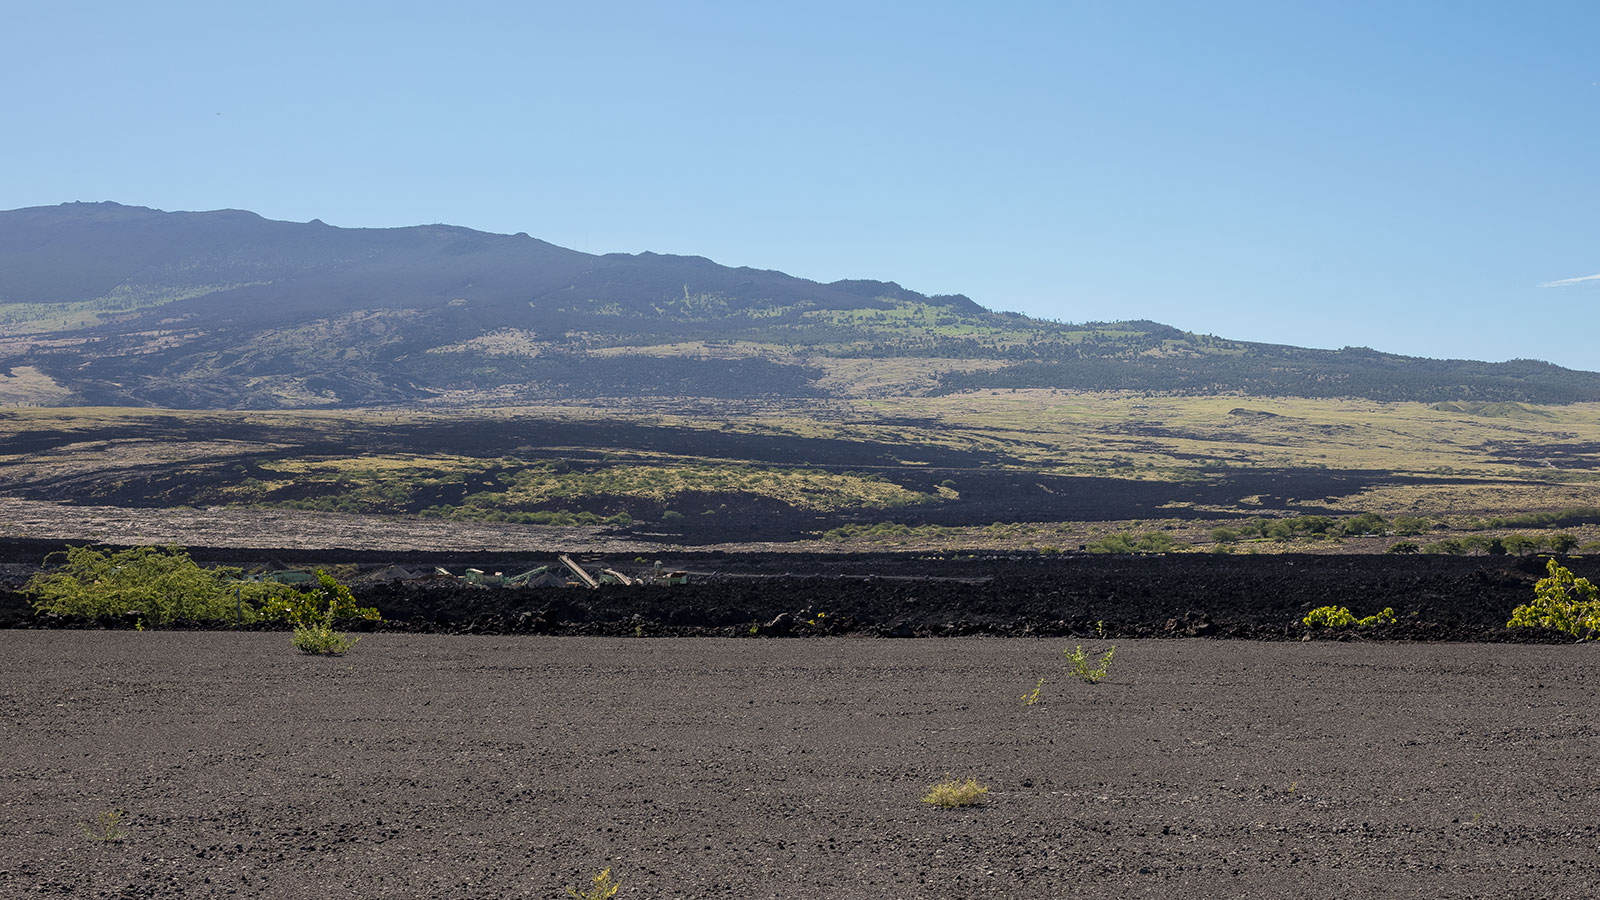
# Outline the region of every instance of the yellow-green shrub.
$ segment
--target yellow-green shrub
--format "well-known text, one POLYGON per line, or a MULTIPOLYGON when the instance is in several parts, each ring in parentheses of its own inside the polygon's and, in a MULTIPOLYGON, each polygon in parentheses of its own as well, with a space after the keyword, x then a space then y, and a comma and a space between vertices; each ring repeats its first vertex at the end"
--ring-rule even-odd
POLYGON ((317 570, 318 586, 308 592, 288 591, 273 597, 262 610, 263 616, 270 620, 286 622, 300 628, 308 628, 342 619, 380 620, 380 615, 375 608, 358 606, 349 588, 321 570, 317 570))
POLYGON ((1321 625, 1337 628, 1354 626, 1369 627, 1393 623, 1397 619, 1393 608, 1387 608, 1374 615, 1358 619, 1345 607, 1324 606, 1313 610, 1302 620, 1306 626, 1321 625))
POLYGON ((35 609, 45 613, 91 617, 139 613, 153 625, 176 621, 214 622, 257 619, 257 605, 272 602, 293 592, 278 584, 247 584, 236 581, 240 570, 221 566, 202 570, 180 546, 142 547, 113 552, 83 546, 66 548, 64 565, 53 571, 33 576, 22 590, 33 596, 35 609))
POLYGON ((359 639, 336 631, 326 618, 323 621, 295 626, 292 635, 292 645, 303 653, 313 655, 341 655, 351 649, 359 639))
POLYGON ((1516 607, 1507 627, 1544 627, 1557 629, 1584 641, 1600 637, 1600 590, 1586 578, 1574 578, 1573 574, 1551 558, 1547 563, 1548 576, 1535 584, 1535 599, 1532 603, 1516 607))

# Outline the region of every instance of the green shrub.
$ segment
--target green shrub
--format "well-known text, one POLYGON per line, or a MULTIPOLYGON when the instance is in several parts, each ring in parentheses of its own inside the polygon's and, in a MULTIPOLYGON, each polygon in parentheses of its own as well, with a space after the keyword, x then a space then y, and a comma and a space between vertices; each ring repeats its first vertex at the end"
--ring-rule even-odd
POLYGON ((304 624, 297 624, 294 628, 291 640, 294 647, 303 653, 311 655, 341 655, 351 649, 359 639, 336 631, 328 617, 320 621, 304 624))
POLYGON ((1385 550, 1385 554, 1416 554, 1422 551, 1417 543, 1409 541, 1398 541, 1385 550))
POLYGON ((1393 608, 1387 608, 1374 615, 1358 619, 1345 607, 1324 606, 1313 610, 1303 619, 1303 624, 1310 626, 1321 625, 1334 628, 1341 628, 1353 626, 1368 627, 1391 624, 1397 620, 1393 608))
POLYGON ((1398 535, 1405 536, 1413 536, 1425 533, 1430 527, 1428 520, 1424 518, 1413 516, 1396 516, 1391 525, 1392 530, 1398 535))
POLYGON ((336 631, 334 625, 340 619, 360 619, 379 621, 380 617, 377 609, 358 607, 350 589, 322 570, 317 571, 318 586, 308 592, 292 592, 269 603, 262 613, 269 619, 287 622, 293 626, 292 645, 303 653, 317 655, 340 655, 352 648, 359 639, 336 631))
POLYGON ((1357 536, 1373 534, 1381 534, 1386 528, 1386 520, 1381 516, 1375 513, 1365 512, 1344 520, 1339 524, 1338 529, 1342 534, 1350 536, 1357 536))
POLYGON ((850 523, 824 532, 822 538, 832 541, 845 541, 860 538, 871 540, 916 537, 927 539, 936 539, 949 533, 946 528, 936 525, 925 525, 911 526, 890 521, 873 524, 850 523))
POLYGON ((286 622, 298 628, 327 625, 342 619, 362 619, 376 621, 382 619, 376 609, 358 607, 351 591, 324 571, 319 569, 316 574, 318 586, 309 592, 288 591, 272 598, 262 610, 262 615, 269 620, 286 622))
POLYGON ((1530 554, 1545 546, 1548 540, 1545 536, 1533 536, 1517 533, 1503 536, 1502 543, 1507 553, 1520 556, 1530 554))
POLYGON ((1240 533, 1233 529, 1226 527, 1217 527, 1210 530, 1209 535, 1212 541, 1219 544, 1233 543, 1239 539, 1240 533))
POLYGON ((1543 627, 1557 629, 1582 640, 1590 640, 1600 637, 1600 592, 1587 578, 1574 578, 1570 571, 1551 559, 1547 563, 1548 576, 1535 584, 1535 599, 1532 603, 1516 607, 1507 627, 1543 627))
POLYGON ((214 622, 242 620, 248 622, 258 619, 257 607, 293 592, 278 584, 247 584, 236 581, 240 570, 222 567, 201 569, 181 547, 142 547, 107 553, 84 545, 66 549, 64 565, 54 571, 34 575, 22 590, 33 596, 35 609, 45 613, 91 617, 136 613, 153 625, 177 621, 214 622))
POLYGON ((1574 536, 1568 533, 1559 533, 1549 537, 1548 544, 1551 551, 1558 554, 1567 554, 1578 548, 1579 540, 1574 536))
POLYGON ((1139 534, 1129 531, 1125 531, 1100 538, 1087 544, 1086 549, 1092 553, 1109 553, 1122 554, 1145 553, 1163 553, 1181 549, 1186 546, 1175 540, 1171 535, 1158 531, 1152 531, 1139 534))

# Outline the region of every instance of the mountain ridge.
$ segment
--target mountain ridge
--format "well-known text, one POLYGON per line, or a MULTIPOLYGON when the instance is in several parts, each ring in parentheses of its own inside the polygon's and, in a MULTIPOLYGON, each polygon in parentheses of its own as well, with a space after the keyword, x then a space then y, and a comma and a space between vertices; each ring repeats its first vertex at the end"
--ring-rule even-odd
POLYGON ((248 408, 541 401, 593 397, 813 398, 1020 388, 1365 397, 1384 400, 1563 403, 1600 399, 1600 375, 1534 361, 1427 360, 1360 348, 1321 350, 1227 340, 1142 320, 1066 325, 988 309, 963 295, 923 295, 891 281, 848 278, 825 284, 774 270, 724 266, 704 257, 646 252, 587 254, 520 233, 508 236, 446 224, 354 229, 272 220, 243 209, 177 213, 100 201, 0 211, 0 373, 35 372, 71 404, 248 408))

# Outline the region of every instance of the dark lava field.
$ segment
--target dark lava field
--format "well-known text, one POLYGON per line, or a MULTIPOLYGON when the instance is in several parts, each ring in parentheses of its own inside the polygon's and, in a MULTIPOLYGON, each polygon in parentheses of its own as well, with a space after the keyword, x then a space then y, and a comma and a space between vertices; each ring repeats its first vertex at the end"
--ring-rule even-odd
MULTIPOLYGON (((1565 634, 1504 626, 1514 607, 1533 599, 1534 583, 1545 574, 1545 557, 1504 557, 1167 554, 1135 557, 1104 555, 911 555, 679 554, 663 560, 666 568, 690 573, 683 585, 512 588, 480 586, 437 574, 405 581, 384 576, 397 565, 426 574, 440 567, 459 576, 469 567, 509 574, 556 562, 554 558, 524 554, 404 554, 369 551, 281 551, 190 548, 201 564, 228 564, 249 570, 328 567, 351 585, 360 601, 381 611, 383 624, 353 623, 352 628, 421 633, 775 637, 850 635, 889 637, 1000 635, 1144 637, 1211 637, 1265 640, 1332 639, 1434 641, 1567 642, 1565 634), (1323 605, 1344 606, 1360 617, 1392 607, 1398 619, 1394 625, 1336 631, 1302 625, 1306 612, 1323 605)), ((17 541, 0 544, 0 627, 130 627, 132 622, 71 620, 36 614, 18 589, 58 543, 17 541)), ((634 576, 648 574, 655 561, 639 557, 580 557, 591 572, 605 566, 634 576)), ((1563 560, 1579 576, 1600 579, 1600 560, 1577 557, 1563 560)))

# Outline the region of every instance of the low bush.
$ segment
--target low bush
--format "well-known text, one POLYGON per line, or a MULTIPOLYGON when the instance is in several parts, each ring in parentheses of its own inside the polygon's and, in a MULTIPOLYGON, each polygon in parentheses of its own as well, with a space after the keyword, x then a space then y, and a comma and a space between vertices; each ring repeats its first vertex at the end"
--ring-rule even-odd
POLYGON ((1338 524, 1337 529, 1341 534, 1351 536, 1359 536, 1373 534, 1381 534, 1387 527, 1386 520, 1380 515, 1369 512, 1364 512, 1343 520, 1338 524))
POLYGON ((1396 616, 1392 608, 1387 608, 1374 615, 1358 619, 1345 607, 1324 606, 1313 610, 1303 619, 1303 624, 1310 626, 1320 625, 1335 628, 1341 628, 1353 626, 1368 627, 1390 624, 1396 621, 1396 616))
POLYGON ((1502 544, 1507 553, 1520 556, 1532 553, 1545 546, 1549 539, 1545 536, 1531 536, 1518 533, 1514 533, 1502 537, 1502 544))
POLYGON ((1414 536, 1426 533, 1431 527, 1429 520, 1415 516, 1398 516, 1390 523, 1390 528, 1395 534, 1403 536, 1414 536))
POLYGON ((925 525, 913 526, 890 521, 884 521, 873 524, 851 523, 828 530, 822 534, 823 539, 831 541, 845 541, 858 538, 870 540, 917 537, 933 539, 947 535, 947 529, 936 525, 925 525))
POLYGON ((318 586, 309 592, 287 591, 274 596, 262 610, 262 615, 269 620, 285 622, 299 629, 320 625, 327 626, 338 620, 348 619, 381 620, 380 614, 375 608, 358 606, 350 589, 322 570, 316 572, 318 586))
MULTIPOLYGON (((1421 547, 1423 553, 1457 555, 1472 555, 1481 553, 1491 555, 1503 555, 1507 553, 1507 540, 1497 536, 1472 535, 1462 538, 1447 538, 1421 547)), ((1528 547, 1537 546, 1538 542, 1535 538, 1532 544, 1523 543, 1520 536, 1513 536, 1512 545, 1520 547, 1528 547)))
POLYGON ((1547 563, 1547 577, 1538 581, 1535 586, 1535 599, 1532 603, 1516 607, 1507 627, 1545 627, 1562 631, 1583 641, 1600 638, 1600 590, 1586 578, 1574 578, 1571 572, 1551 558, 1547 563))
POLYGON ((318 586, 307 593, 295 592, 273 599, 262 612, 268 618, 293 625, 292 645, 303 653, 317 655, 340 655, 352 648, 359 639, 339 632, 335 628, 336 621, 348 619, 381 620, 377 609, 359 607, 348 587, 321 570, 317 571, 318 586))
POLYGON ((1548 544, 1550 551, 1559 554, 1567 554, 1578 548, 1580 542, 1575 536, 1568 533, 1559 533, 1549 537, 1548 544))
POLYGON ((927 794, 921 798, 923 802, 945 809, 978 805, 984 802, 989 789, 981 785, 974 777, 962 781, 948 775, 944 779, 930 786, 927 794))
POLYGON ((1177 541, 1170 535, 1163 532, 1153 531, 1139 534, 1129 531, 1108 535, 1087 544, 1085 548, 1088 552, 1097 553, 1131 554, 1138 553, 1163 553, 1183 549, 1188 546, 1177 541))
POLYGON ((1386 520, 1374 513, 1362 513, 1339 520, 1324 516, 1310 515, 1294 516, 1277 519, 1256 517, 1241 525, 1241 533, 1282 542, 1302 538, 1321 540, 1346 536, 1358 536, 1383 533, 1387 526, 1386 520))
POLYGON ((279 584, 249 584, 236 581, 240 570, 222 567, 201 569, 181 547, 139 547, 110 553, 82 545, 65 550, 65 563, 55 570, 33 576, 24 587, 39 612, 89 617, 137 614, 152 625, 187 620, 193 622, 256 621, 260 604, 270 604, 294 592, 279 584))
POLYGON ((328 618, 321 621, 295 626, 291 638, 293 646, 301 652, 310 655, 341 655, 351 649, 359 639, 335 630, 328 618))

